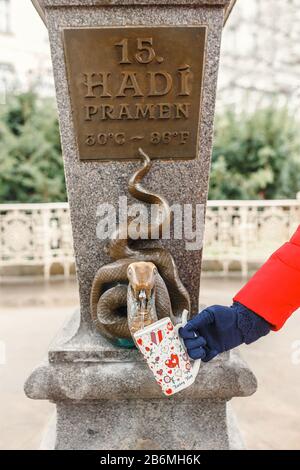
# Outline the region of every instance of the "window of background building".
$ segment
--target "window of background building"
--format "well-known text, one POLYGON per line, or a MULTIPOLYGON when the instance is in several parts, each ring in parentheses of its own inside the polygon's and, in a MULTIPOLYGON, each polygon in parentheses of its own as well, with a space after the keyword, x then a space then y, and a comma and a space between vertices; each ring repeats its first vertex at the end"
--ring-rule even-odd
POLYGON ((11 1, 9 0, 0 0, 0 33, 9 33, 10 31, 10 15, 11 1))
POLYGON ((13 87, 15 79, 15 70, 13 65, 8 63, 1 63, 0 61, 0 95, 1 103, 2 103, 4 98, 8 92, 10 92, 13 87))

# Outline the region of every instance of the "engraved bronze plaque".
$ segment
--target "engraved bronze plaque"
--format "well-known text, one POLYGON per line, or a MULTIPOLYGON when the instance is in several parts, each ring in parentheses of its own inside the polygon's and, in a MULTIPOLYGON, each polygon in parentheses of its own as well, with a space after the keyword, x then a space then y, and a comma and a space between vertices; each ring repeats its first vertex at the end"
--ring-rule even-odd
POLYGON ((64 30, 64 43, 70 93, 77 141, 81 160, 133 159, 138 157, 139 146, 153 158, 192 159, 197 157, 201 94, 206 40, 206 27, 181 26, 167 27, 82 28, 64 30))

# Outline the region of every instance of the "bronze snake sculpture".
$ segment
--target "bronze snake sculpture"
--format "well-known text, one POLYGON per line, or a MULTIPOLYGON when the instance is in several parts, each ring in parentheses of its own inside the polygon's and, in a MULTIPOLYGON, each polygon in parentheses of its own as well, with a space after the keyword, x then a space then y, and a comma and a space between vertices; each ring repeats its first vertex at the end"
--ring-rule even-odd
MULTIPOLYGON (((180 320, 183 309, 190 311, 190 300, 188 292, 181 282, 174 259, 167 249, 159 247, 155 247, 139 249, 134 247, 135 242, 128 234, 129 221, 125 226, 119 225, 108 245, 107 250, 114 262, 101 267, 96 274, 93 281, 90 298, 91 315, 95 325, 102 335, 111 340, 131 338, 130 325, 134 320, 135 311, 143 306, 144 310, 149 312, 152 308, 153 319, 170 316, 175 323, 180 320)), ((143 159, 143 164, 130 179, 128 187, 129 193, 138 200, 146 203, 155 204, 159 206, 154 222, 142 228, 141 239, 151 239, 151 234, 158 234, 160 239, 164 223, 170 223, 171 215, 169 205, 165 198, 144 189, 140 183, 143 178, 150 170, 152 164, 150 158, 139 148, 139 152, 143 159)))

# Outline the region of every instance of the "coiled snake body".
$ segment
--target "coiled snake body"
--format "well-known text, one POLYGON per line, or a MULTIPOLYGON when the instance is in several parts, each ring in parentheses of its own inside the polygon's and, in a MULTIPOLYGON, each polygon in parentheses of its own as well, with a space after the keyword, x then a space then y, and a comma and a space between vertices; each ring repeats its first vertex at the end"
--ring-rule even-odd
MULTIPOLYGON (((148 264, 157 268, 155 275, 155 284, 154 289, 146 288, 148 305, 155 303, 156 314, 159 319, 169 315, 175 324, 180 319, 183 309, 190 311, 190 301, 188 292, 181 282, 176 265, 172 256, 165 248, 155 247, 139 249, 134 247, 134 242, 128 234, 129 221, 126 226, 119 225, 107 247, 109 254, 115 261, 100 268, 96 274, 91 288, 90 302, 92 319, 95 325, 102 335, 110 339, 123 338, 132 338, 128 324, 127 312, 132 314, 136 306, 134 294, 147 284, 147 270, 143 270, 143 285, 139 286, 139 280, 140 272, 137 267, 141 261, 143 265, 148 264), (127 271, 130 266, 130 272, 135 271, 130 279, 127 271)), ((140 239, 151 239, 151 234, 158 234, 161 238, 163 224, 170 223, 171 215, 168 203, 165 198, 144 189, 140 183, 143 178, 149 171, 151 167, 151 159, 140 149, 138 149, 144 160, 142 167, 136 171, 130 179, 128 187, 129 193, 138 200, 147 203, 158 205, 159 210, 153 223, 141 228, 140 239)), ((149 273, 154 271, 149 268, 149 273)))

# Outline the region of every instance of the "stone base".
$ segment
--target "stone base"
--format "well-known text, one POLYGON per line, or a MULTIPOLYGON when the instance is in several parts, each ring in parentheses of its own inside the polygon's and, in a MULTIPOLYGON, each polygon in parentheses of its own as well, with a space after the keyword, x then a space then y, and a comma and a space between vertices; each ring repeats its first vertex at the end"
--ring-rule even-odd
POLYGON ((57 412, 56 424, 51 426, 51 431, 42 444, 42 448, 69 449, 159 449, 163 450, 180 449, 223 449, 242 448, 241 440, 227 403, 234 396, 248 396, 256 391, 256 380, 250 370, 237 354, 224 354, 207 364, 202 364, 196 382, 189 388, 171 397, 164 396, 139 352, 115 348, 99 336, 93 339, 81 329, 77 330, 78 315, 75 315, 49 352, 49 360, 37 368, 28 379, 24 389, 28 397, 35 399, 48 399, 56 404, 57 412))
POLYGON ((223 401, 202 400, 196 405, 184 400, 175 407, 173 403, 160 400, 154 400, 150 402, 142 400, 118 401, 118 406, 104 402, 98 402, 90 404, 57 404, 58 420, 54 416, 49 425, 41 445, 42 450, 58 450, 62 449, 73 450, 139 450, 193 450, 214 449, 237 450, 245 448, 230 407, 223 401))

